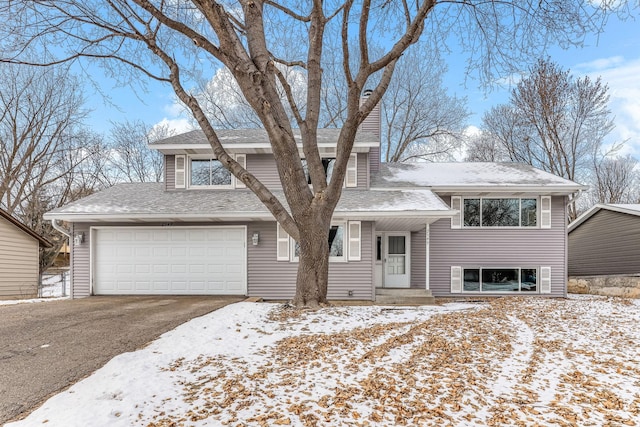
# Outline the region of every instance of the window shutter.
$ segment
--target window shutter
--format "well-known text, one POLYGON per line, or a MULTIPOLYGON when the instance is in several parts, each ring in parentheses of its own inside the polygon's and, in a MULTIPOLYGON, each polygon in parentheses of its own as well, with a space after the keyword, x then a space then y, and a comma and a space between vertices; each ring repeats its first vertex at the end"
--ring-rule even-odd
POLYGON ((345 187, 357 187, 357 154, 351 154, 349 160, 347 164, 347 168, 345 178, 345 187))
POLYGON ((459 211, 456 215, 451 218, 451 229, 457 229, 461 228, 462 219, 461 206, 461 196, 451 196, 451 209, 459 211))
POLYGON ((451 266, 451 276, 450 293, 462 293, 462 267, 458 266, 451 266))
POLYGON ((547 294, 551 293, 551 267, 540 267, 540 293, 547 294))
POLYGON ((349 221, 348 224, 348 237, 349 241, 348 252, 348 261, 361 261, 361 221, 349 221))
POLYGON ((279 223, 277 223, 277 261, 289 261, 289 236, 279 223))
MULTIPOLYGON (((246 169, 246 154, 237 154, 236 156, 236 160, 240 165, 241 166, 246 169)), ((235 179, 235 188, 246 188, 246 185, 240 179, 236 178, 235 179)))
POLYGON ((540 198, 541 204, 540 215, 541 213, 540 226, 542 228, 551 228, 551 196, 543 196, 540 198))
POLYGON ((175 155, 175 188, 185 188, 186 174, 186 159, 184 155, 175 155))

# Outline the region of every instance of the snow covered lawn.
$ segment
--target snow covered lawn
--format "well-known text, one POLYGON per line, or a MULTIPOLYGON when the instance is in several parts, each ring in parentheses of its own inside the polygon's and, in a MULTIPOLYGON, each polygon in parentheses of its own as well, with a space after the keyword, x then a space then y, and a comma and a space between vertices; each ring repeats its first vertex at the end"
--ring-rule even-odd
POLYGON ((566 299, 523 298, 500 298, 489 302, 445 304, 441 306, 400 309, 371 306, 339 307, 299 313, 276 304, 245 302, 231 305, 178 327, 137 352, 120 355, 90 377, 52 398, 25 420, 10 426, 246 426, 294 425, 299 426, 374 425, 475 426, 590 426, 640 426, 640 302, 589 296, 566 299))

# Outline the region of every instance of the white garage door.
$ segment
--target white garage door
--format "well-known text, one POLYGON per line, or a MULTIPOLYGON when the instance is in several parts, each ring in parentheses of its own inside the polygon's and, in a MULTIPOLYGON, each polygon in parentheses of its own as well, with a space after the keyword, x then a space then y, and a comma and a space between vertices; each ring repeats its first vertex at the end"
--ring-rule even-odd
POLYGON ((182 227, 144 228, 106 227, 94 229, 93 261, 94 269, 93 293, 106 295, 138 294, 195 295, 214 294, 225 295, 246 295, 246 231, 244 227, 182 227))

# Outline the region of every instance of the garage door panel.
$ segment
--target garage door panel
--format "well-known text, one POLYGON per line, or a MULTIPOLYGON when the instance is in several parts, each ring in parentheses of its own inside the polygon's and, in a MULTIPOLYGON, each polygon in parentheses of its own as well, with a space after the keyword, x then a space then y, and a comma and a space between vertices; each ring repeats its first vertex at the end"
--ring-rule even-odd
POLYGON ((147 291, 151 290, 151 283, 147 281, 137 281, 135 284, 135 289, 138 290, 143 291, 147 291))
POLYGON ((170 250, 171 256, 177 258, 182 258, 186 256, 187 254, 187 249, 186 247, 176 246, 172 246, 170 250))
POLYGON ((183 274, 187 272, 187 266, 182 264, 173 264, 175 265, 171 265, 171 273, 183 274))
POLYGON ((155 228, 131 230, 115 228, 96 228, 95 233, 94 275, 94 293, 101 294, 246 294, 246 232, 244 227, 228 228, 187 228, 183 229, 155 228))
POLYGON ((136 242, 137 241, 150 241, 151 239, 151 234, 153 234, 149 231, 136 231, 134 234, 136 242))
POLYGON ((172 229, 170 233, 170 240, 174 242, 186 242, 187 240, 187 232, 183 230, 172 229))
POLYGON ((134 241, 134 233, 130 231, 120 231, 116 233, 115 240, 121 242, 129 242, 134 241))
POLYGON ((170 248, 168 247, 160 247, 154 246, 152 249, 152 253, 155 258, 165 258, 169 256, 170 252, 170 248))
POLYGON ((165 242, 171 240, 169 239, 169 235, 166 231, 162 230, 164 231, 160 232, 153 233, 152 238, 153 241, 158 242, 165 242))
POLYGON ((147 264, 139 264, 135 265, 135 273, 138 274, 146 274, 151 273, 151 266, 147 264))
POLYGON ((153 273, 161 274, 165 274, 169 272, 169 266, 166 264, 155 264, 153 267, 153 273))
POLYGON ((228 230, 225 232, 227 241, 243 241, 244 239, 244 230, 235 229, 233 230, 228 230))
POLYGON ((213 230, 208 230, 204 233, 207 237, 207 240, 221 242, 225 240, 225 232, 222 230, 215 230, 211 229, 213 230))
POLYGON ((203 264, 193 264, 189 265, 189 273, 192 274, 202 274, 206 272, 206 266, 203 264))
POLYGON ((201 281, 191 281, 190 284, 190 289, 196 291, 203 291, 206 289, 205 284, 205 282, 201 281))
POLYGON ((198 232, 200 231, 190 231, 188 235, 189 237, 189 241, 194 242, 202 242, 207 240, 207 238, 206 233, 198 232))

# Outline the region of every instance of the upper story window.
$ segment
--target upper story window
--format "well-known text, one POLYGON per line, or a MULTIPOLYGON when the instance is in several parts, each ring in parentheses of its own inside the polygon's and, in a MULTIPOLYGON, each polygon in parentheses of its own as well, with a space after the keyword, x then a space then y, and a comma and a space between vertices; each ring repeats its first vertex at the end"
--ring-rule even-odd
POLYGON ((538 200, 534 198, 465 198, 463 201, 463 223, 464 227, 537 227, 538 223, 538 200))
MULTIPOLYGON (((235 178, 223 165, 220 161, 214 158, 198 156, 192 157, 185 155, 175 155, 174 181, 176 189, 185 188, 203 189, 212 188, 246 188, 243 182, 235 178)), ((236 154, 235 159, 242 167, 246 167, 246 154, 236 154)))
POLYGON ((232 182, 232 175, 222 164, 219 160, 213 159, 190 159, 190 186, 231 186, 232 182))
MULTIPOLYGON (((327 182, 329 182, 331 178, 333 172, 333 168, 335 163, 336 158, 323 158, 321 159, 327 182)), ((306 159, 302 159, 302 164, 306 179, 308 184, 311 184, 311 178, 309 172, 308 165, 306 159)))
MULTIPOLYGON (((345 177, 344 187, 357 187, 357 154, 353 153, 350 157, 347 166, 347 171, 345 177)), ((325 172, 327 184, 329 182, 332 176, 336 158, 334 157, 323 157, 321 160, 325 172)), ((306 179, 308 184, 311 184, 311 180, 306 159, 302 159, 302 164, 306 179)))

